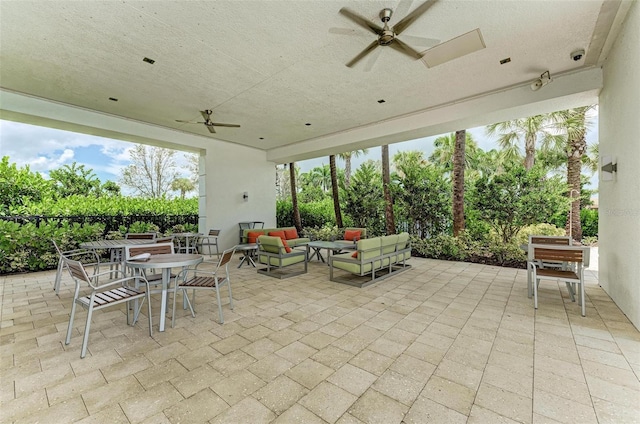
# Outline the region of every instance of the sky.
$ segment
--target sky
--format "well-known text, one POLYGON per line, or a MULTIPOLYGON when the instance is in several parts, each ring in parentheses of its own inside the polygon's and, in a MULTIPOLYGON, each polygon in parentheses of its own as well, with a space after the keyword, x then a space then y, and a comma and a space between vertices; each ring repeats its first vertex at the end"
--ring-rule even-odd
MULTIPOLYGON (((10 162, 15 163, 20 167, 28 165, 32 171, 41 173, 46 179, 50 170, 57 169, 65 165, 71 165, 74 161, 79 165, 84 165, 86 169, 92 169, 101 182, 111 181, 118 182, 122 169, 130 164, 129 152, 135 144, 122 141, 2 120, 0 120, 0 157, 9 156, 10 162)), ((438 136, 434 136, 389 145, 390 158, 399 151, 419 150, 424 152, 425 159, 434 151, 433 142, 438 136)), ((494 141, 485 134, 484 127, 468 129, 481 149, 487 151, 497 147, 494 141)), ((377 160, 381 158, 380 147, 370 149, 367 155, 352 159, 352 168, 355 172, 361 163, 369 159, 377 160)), ((305 161, 297 162, 303 173, 319 166, 330 163, 328 156, 305 161)), ((587 135, 587 142, 591 144, 597 142, 597 119, 594 119, 594 124, 587 135)), ((188 169, 185 154, 180 151, 175 157, 179 170, 188 169)), ((597 188, 597 174, 591 178, 591 188, 597 188)), ((338 159, 338 166, 343 166, 344 162, 338 159)), ((123 187, 123 194, 128 194, 126 188, 123 187)), ((183 177, 190 177, 186 173, 183 177)))

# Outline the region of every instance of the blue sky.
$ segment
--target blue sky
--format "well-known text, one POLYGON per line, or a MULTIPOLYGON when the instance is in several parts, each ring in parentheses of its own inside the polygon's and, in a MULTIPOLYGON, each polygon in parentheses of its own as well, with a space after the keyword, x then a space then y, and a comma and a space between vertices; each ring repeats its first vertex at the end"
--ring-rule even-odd
MULTIPOLYGON (((122 169, 130 164, 129 153, 134 144, 122 141, 41 127, 9 121, 0 120, 0 157, 7 156, 19 166, 29 165, 31 170, 47 176, 50 170, 75 162, 93 170, 99 179, 103 182, 110 180, 117 182, 122 169)), ((399 151, 421 150, 425 152, 425 157, 429 156, 433 150, 433 141, 438 137, 428 137, 390 145, 390 157, 399 151)), ((483 127, 469 129, 480 148, 488 150, 496 147, 495 142, 486 136, 483 127)), ((367 156, 352 159, 352 169, 356 169, 364 161, 368 159, 378 160, 381 156, 380 147, 370 149, 367 156)), ((302 172, 328 163, 328 156, 299 162, 302 172)), ((587 140, 590 144, 597 141, 597 118, 595 124, 588 133, 587 140)), ((187 169, 184 153, 179 152, 175 157, 179 169, 187 169)), ((591 178, 593 188, 597 186, 597 174, 591 178)), ((343 163, 339 161, 339 166, 343 163)))

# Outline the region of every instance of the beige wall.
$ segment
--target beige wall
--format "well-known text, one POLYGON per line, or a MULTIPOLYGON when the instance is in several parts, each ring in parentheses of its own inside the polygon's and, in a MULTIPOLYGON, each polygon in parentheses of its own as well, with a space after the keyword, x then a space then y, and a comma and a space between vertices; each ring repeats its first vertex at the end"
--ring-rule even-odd
POLYGON ((239 222, 248 221, 264 221, 266 227, 275 227, 276 219, 275 164, 266 160, 266 152, 212 139, 211 145, 200 155, 200 218, 199 231, 205 233, 210 229, 221 229, 219 240, 221 250, 239 243, 239 222), (248 192, 248 201, 243 199, 243 192, 248 192))
POLYGON ((601 285, 637 328, 640 328, 640 71, 640 5, 635 1, 630 9, 623 27, 604 66, 604 86, 599 99, 599 152, 601 156, 610 155, 617 159, 618 172, 613 181, 599 181, 599 255, 599 280, 601 285))

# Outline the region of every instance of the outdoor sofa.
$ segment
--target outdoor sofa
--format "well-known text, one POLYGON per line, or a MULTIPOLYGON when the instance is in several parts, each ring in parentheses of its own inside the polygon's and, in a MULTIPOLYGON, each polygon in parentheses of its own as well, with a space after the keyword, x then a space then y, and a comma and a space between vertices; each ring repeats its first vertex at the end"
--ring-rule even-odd
POLYGON ((358 240, 356 244, 356 251, 329 256, 330 277, 331 281, 362 287, 372 284, 406 270, 411 267, 406 262, 411 256, 411 250, 409 234, 405 232, 399 234, 358 240), (336 270, 348 272, 347 276, 334 276, 336 270))

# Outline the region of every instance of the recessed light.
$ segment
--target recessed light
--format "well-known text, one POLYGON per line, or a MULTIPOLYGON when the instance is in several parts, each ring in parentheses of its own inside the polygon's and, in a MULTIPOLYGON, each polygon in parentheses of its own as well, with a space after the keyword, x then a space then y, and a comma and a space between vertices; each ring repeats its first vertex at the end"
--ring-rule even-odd
POLYGON ((377 101, 379 104, 385 103, 385 100, 383 99, 381 99, 377 101))
POLYGON ((264 140, 264 137, 259 137, 260 140, 264 140))
POLYGON ((311 123, 307 123, 304 125, 308 126, 311 126, 311 123))
POLYGON ((145 57, 144 56, 143 61, 148 63, 150 64, 154 64, 155 62, 155 60, 145 57))
POLYGON ((109 100, 116 102, 118 101, 118 99, 113 97, 109 97, 109 100))
POLYGON ((500 64, 502 65, 510 62, 511 60, 511 58, 509 57, 501 60, 500 59, 500 64))

